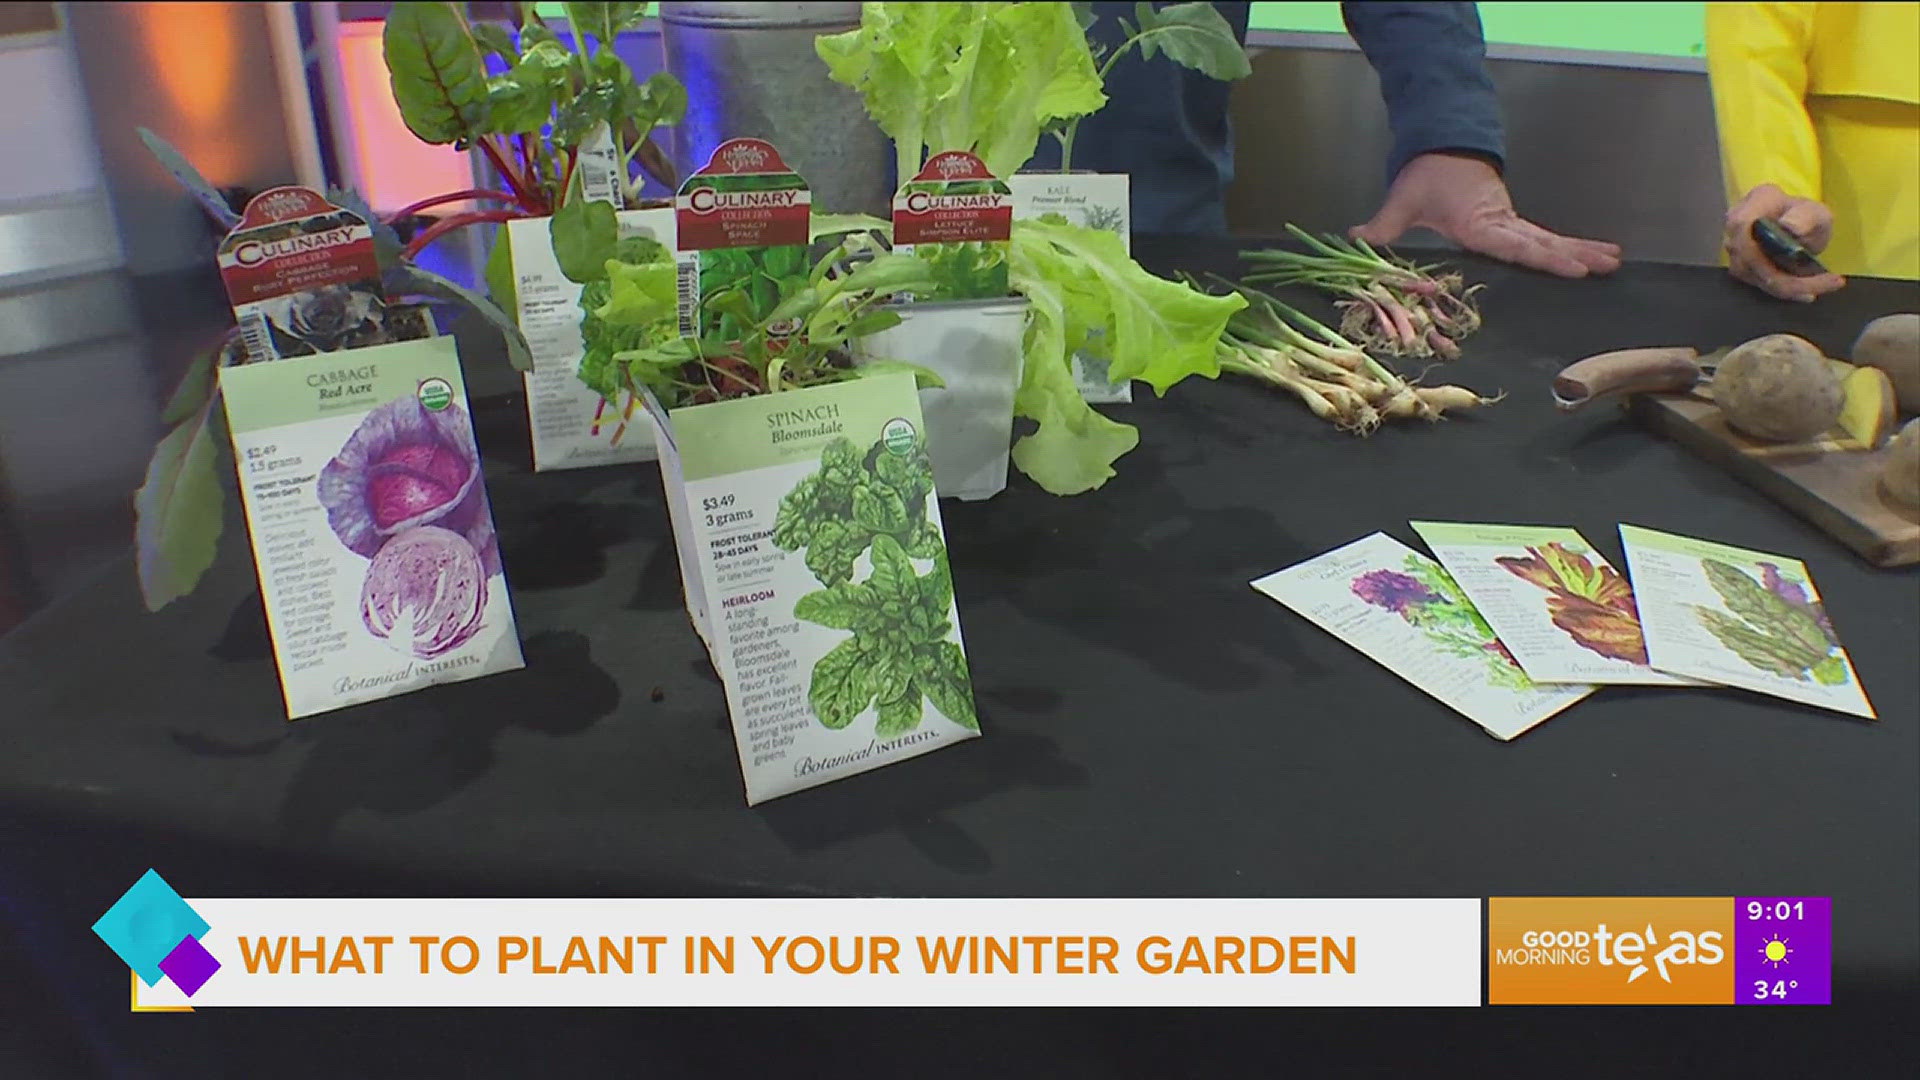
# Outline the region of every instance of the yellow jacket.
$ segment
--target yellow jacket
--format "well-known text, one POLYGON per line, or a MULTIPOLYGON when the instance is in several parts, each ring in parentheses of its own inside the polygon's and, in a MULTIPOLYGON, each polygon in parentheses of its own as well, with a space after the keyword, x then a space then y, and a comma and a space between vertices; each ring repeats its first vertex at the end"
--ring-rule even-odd
POLYGON ((1920 2, 1708 3, 1706 19, 1707 60, 1718 126, 1723 173, 1730 203, 1762 183, 1774 183, 1789 194, 1822 201, 1835 214, 1833 237, 1821 260, 1839 274, 1920 279, 1920 2))

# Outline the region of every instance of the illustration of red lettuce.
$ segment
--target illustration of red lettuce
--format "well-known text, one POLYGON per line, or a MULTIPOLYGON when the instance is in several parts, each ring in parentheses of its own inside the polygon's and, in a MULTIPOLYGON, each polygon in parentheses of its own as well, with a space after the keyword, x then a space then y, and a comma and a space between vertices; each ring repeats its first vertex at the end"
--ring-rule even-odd
POLYGON ((487 583, 489 577, 472 545, 461 535, 436 526, 420 526, 407 531, 387 542, 372 560, 361 593, 361 613, 366 629, 391 647, 421 659, 433 659, 463 645, 480 630, 488 596, 487 583))
POLYGON ((498 547, 480 473, 480 462, 468 418, 457 404, 430 411, 415 397, 399 398, 368 413, 347 443, 321 471, 316 492, 327 513, 330 526, 345 546, 363 557, 373 558, 390 539, 410 529, 433 524, 461 535, 476 554, 489 577, 500 572, 498 547))
POLYGON ((1582 555, 1554 541, 1538 548, 1529 547, 1527 557, 1501 556, 1495 560, 1507 570, 1548 592, 1547 606, 1552 622, 1582 647, 1608 658, 1643 666, 1648 663, 1645 643, 1630 585, 1612 568, 1603 564, 1596 566, 1582 555))

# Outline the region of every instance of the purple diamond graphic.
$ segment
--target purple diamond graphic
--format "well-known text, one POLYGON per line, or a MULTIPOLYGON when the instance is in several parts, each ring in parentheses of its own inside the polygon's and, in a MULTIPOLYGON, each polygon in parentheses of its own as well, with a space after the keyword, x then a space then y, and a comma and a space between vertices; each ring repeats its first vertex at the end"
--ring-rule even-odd
POLYGON ((186 995, 191 996, 199 990, 222 965, 203 947, 197 938, 188 936, 163 959, 159 963, 159 967, 186 995))

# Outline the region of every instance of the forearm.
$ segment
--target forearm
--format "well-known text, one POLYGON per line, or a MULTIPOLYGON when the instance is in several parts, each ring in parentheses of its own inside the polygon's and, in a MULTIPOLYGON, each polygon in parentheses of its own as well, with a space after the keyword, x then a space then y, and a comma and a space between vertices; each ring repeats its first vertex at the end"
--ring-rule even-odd
POLYGON ((1505 157, 1503 128, 1497 96, 1486 69, 1484 37, 1475 4, 1442 2, 1376 2, 1342 3, 1344 24, 1378 75, 1394 141, 1388 159, 1389 182, 1409 160, 1425 152, 1455 151, 1484 156, 1500 167, 1505 157))

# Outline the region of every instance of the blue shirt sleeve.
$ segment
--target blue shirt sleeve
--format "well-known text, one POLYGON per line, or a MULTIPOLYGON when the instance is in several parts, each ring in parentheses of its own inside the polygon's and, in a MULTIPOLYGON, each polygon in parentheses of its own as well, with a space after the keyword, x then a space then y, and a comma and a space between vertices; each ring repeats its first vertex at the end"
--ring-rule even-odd
POLYGON ((1487 157, 1499 168, 1505 156, 1502 120, 1497 96, 1485 66, 1484 36, 1476 4, 1448 2, 1368 2, 1341 3, 1344 24, 1378 75, 1393 140, 1386 171, 1389 184, 1407 162, 1419 154, 1443 150, 1465 152, 1487 157))

